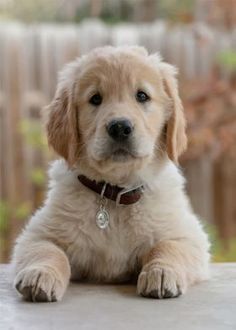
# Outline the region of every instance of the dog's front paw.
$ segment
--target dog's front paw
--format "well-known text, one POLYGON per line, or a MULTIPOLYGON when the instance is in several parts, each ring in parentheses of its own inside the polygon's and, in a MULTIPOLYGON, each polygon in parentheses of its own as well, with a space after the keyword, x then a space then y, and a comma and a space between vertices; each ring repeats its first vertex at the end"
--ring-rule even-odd
POLYGON ((157 265, 153 265, 149 267, 144 267, 140 274, 138 279, 137 288, 138 294, 142 295, 142 296, 160 299, 165 298, 170 298, 177 297, 186 291, 186 282, 184 276, 179 273, 175 272, 174 270, 169 267, 165 267, 157 265))
POLYGON ((65 287, 58 277, 54 270, 46 267, 34 267, 29 266, 19 272, 16 277, 14 283, 15 288, 23 295, 24 299, 28 301, 39 302, 53 302, 61 300, 65 290, 65 287))

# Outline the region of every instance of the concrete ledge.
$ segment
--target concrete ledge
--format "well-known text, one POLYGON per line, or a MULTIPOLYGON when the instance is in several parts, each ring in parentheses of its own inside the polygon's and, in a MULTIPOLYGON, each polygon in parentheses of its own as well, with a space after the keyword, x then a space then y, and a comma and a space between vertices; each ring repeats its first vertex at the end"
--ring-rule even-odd
POLYGON ((202 283, 190 289, 185 296, 176 299, 154 300, 137 296, 135 286, 129 285, 115 285, 71 284, 62 302, 50 304, 46 303, 36 304, 24 302, 12 288, 10 272, 10 267, 6 265, 0 265, 0 329, 4 330, 11 329, 21 330, 56 329, 71 330, 75 329, 100 330, 139 330, 143 329, 172 330, 215 330, 236 329, 236 264, 212 264, 212 280, 202 283))

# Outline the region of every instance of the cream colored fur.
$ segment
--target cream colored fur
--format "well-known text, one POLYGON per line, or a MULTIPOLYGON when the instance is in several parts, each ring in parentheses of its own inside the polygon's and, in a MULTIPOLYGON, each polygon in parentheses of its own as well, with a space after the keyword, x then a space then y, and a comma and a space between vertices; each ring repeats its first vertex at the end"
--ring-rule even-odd
POLYGON ((47 109, 48 115, 46 122, 50 143, 63 158, 54 162, 49 171, 49 191, 43 207, 36 212, 17 241, 13 257, 16 275, 14 284, 25 299, 36 301, 53 301, 61 299, 71 278, 79 280, 83 279, 104 282, 121 282, 137 276, 137 290, 140 295, 158 298, 173 297, 185 292, 190 285, 208 278, 209 246, 208 240, 199 221, 192 210, 184 190, 184 180, 180 171, 174 163, 186 146, 185 127, 181 103, 177 91, 177 84, 173 67, 164 63, 155 55, 148 55, 144 49, 136 47, 119 48, 105 47, 69 65, 62 73, 55 99, 47 109), (94 113, 82 99, 88 89, 92 79, 86 68, 100 61, 102 56, 103 63, 96 71, 99 79, 106 65, 119 62, 120 66, 131 58, 129 76, 141 80, 145 73, 137 71, 140 65, 146 67, 146 82, 154 100, 146 106, 144 113, 128 95, 118 102, 115 93, 128 91, 131 83, 125 86, 126 76, 122 77, 124 81, 117 86, 112 85, 118 71, 111 69, 109 78, 111 98, 99 112, 94 113), (112 201, 108 201, 107 206, 110 216, 109 228, 102 230, 96 226, 95 217, 99 207, 99 196, 81 184, 76 177, 82 172, 91 178, 129 187, 140 181, 146 186, 143 196, 137 203, 130 205, 118 206, 112 201), (128 116, 135 122, 137 133, 135 150, 137 158, 121 163, 101 158, 101 150, 106 149, 104 124, 118 112, 128 116), (167 139, 165 140, 164 128, 167 123, 167 139), (62 118, 59 111, 64 111, 62 118), (170 111, 170 100, 173 106, 170 111), (75 81, 81 83, 76 86, 75 81))

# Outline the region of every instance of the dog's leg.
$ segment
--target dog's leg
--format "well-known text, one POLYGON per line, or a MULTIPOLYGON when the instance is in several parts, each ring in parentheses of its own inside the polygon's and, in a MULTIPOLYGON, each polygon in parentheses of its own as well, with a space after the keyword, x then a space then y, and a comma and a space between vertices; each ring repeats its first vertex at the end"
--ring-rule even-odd
POLYGON ((61 249, 51 242, 44 240, 36 242, 34 240, 30 240, 23 239, 16 245, 13 261, 15 267, 16 275, 14 283, 15 288, 21 293, 26 300, 36 302, 51 302, 61 300, 64 293, 69 282, 70 276, 70 267, 68 259, 65 253, 61 249))
POLYGON ((196 245, 189 240, 181 239, 174 241, 162 241, 142 258, 143 263, 143 267, 138 279, 137 288, 139 294, 146 297, 159 298, 157 299, 166 298, 177 297, 185 292, 188 286, 198 281, 207 279, 208 275, 208 261, 209 257, 208 252, 201 247, 196 245))

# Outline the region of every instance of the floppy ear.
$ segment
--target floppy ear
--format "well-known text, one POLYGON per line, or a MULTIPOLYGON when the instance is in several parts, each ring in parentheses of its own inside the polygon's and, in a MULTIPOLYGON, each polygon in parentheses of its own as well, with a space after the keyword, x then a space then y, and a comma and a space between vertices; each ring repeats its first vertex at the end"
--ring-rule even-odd
POLYGON ((64 84, 62 85, 59 84, 54 98, 50 105, 49 105, 44 109, 46 112, 46 128, 48 140, 49 145, 53 147, 54 150, 68 162, 69 166, 71 166, 75 163, 78 158, 78 150, 79 146, 78 139, 78 116, 76 107, 72 103, 72 92, 64 84))
POLYGON ((172 110, 171 115, 167 123, 167 130, 166 135, 167 133, 166 139, 167 151, 169 158, 178 164, 178 158, 185 150, 187 146, 187 139, 185 130, 186 126, 186 123, 183 110, 183 106, 178 92, 178 85, 176 77, 177 71, 175 67, 166 63, 160 63, 160 67, 165 90, 172 102, 172 110))

